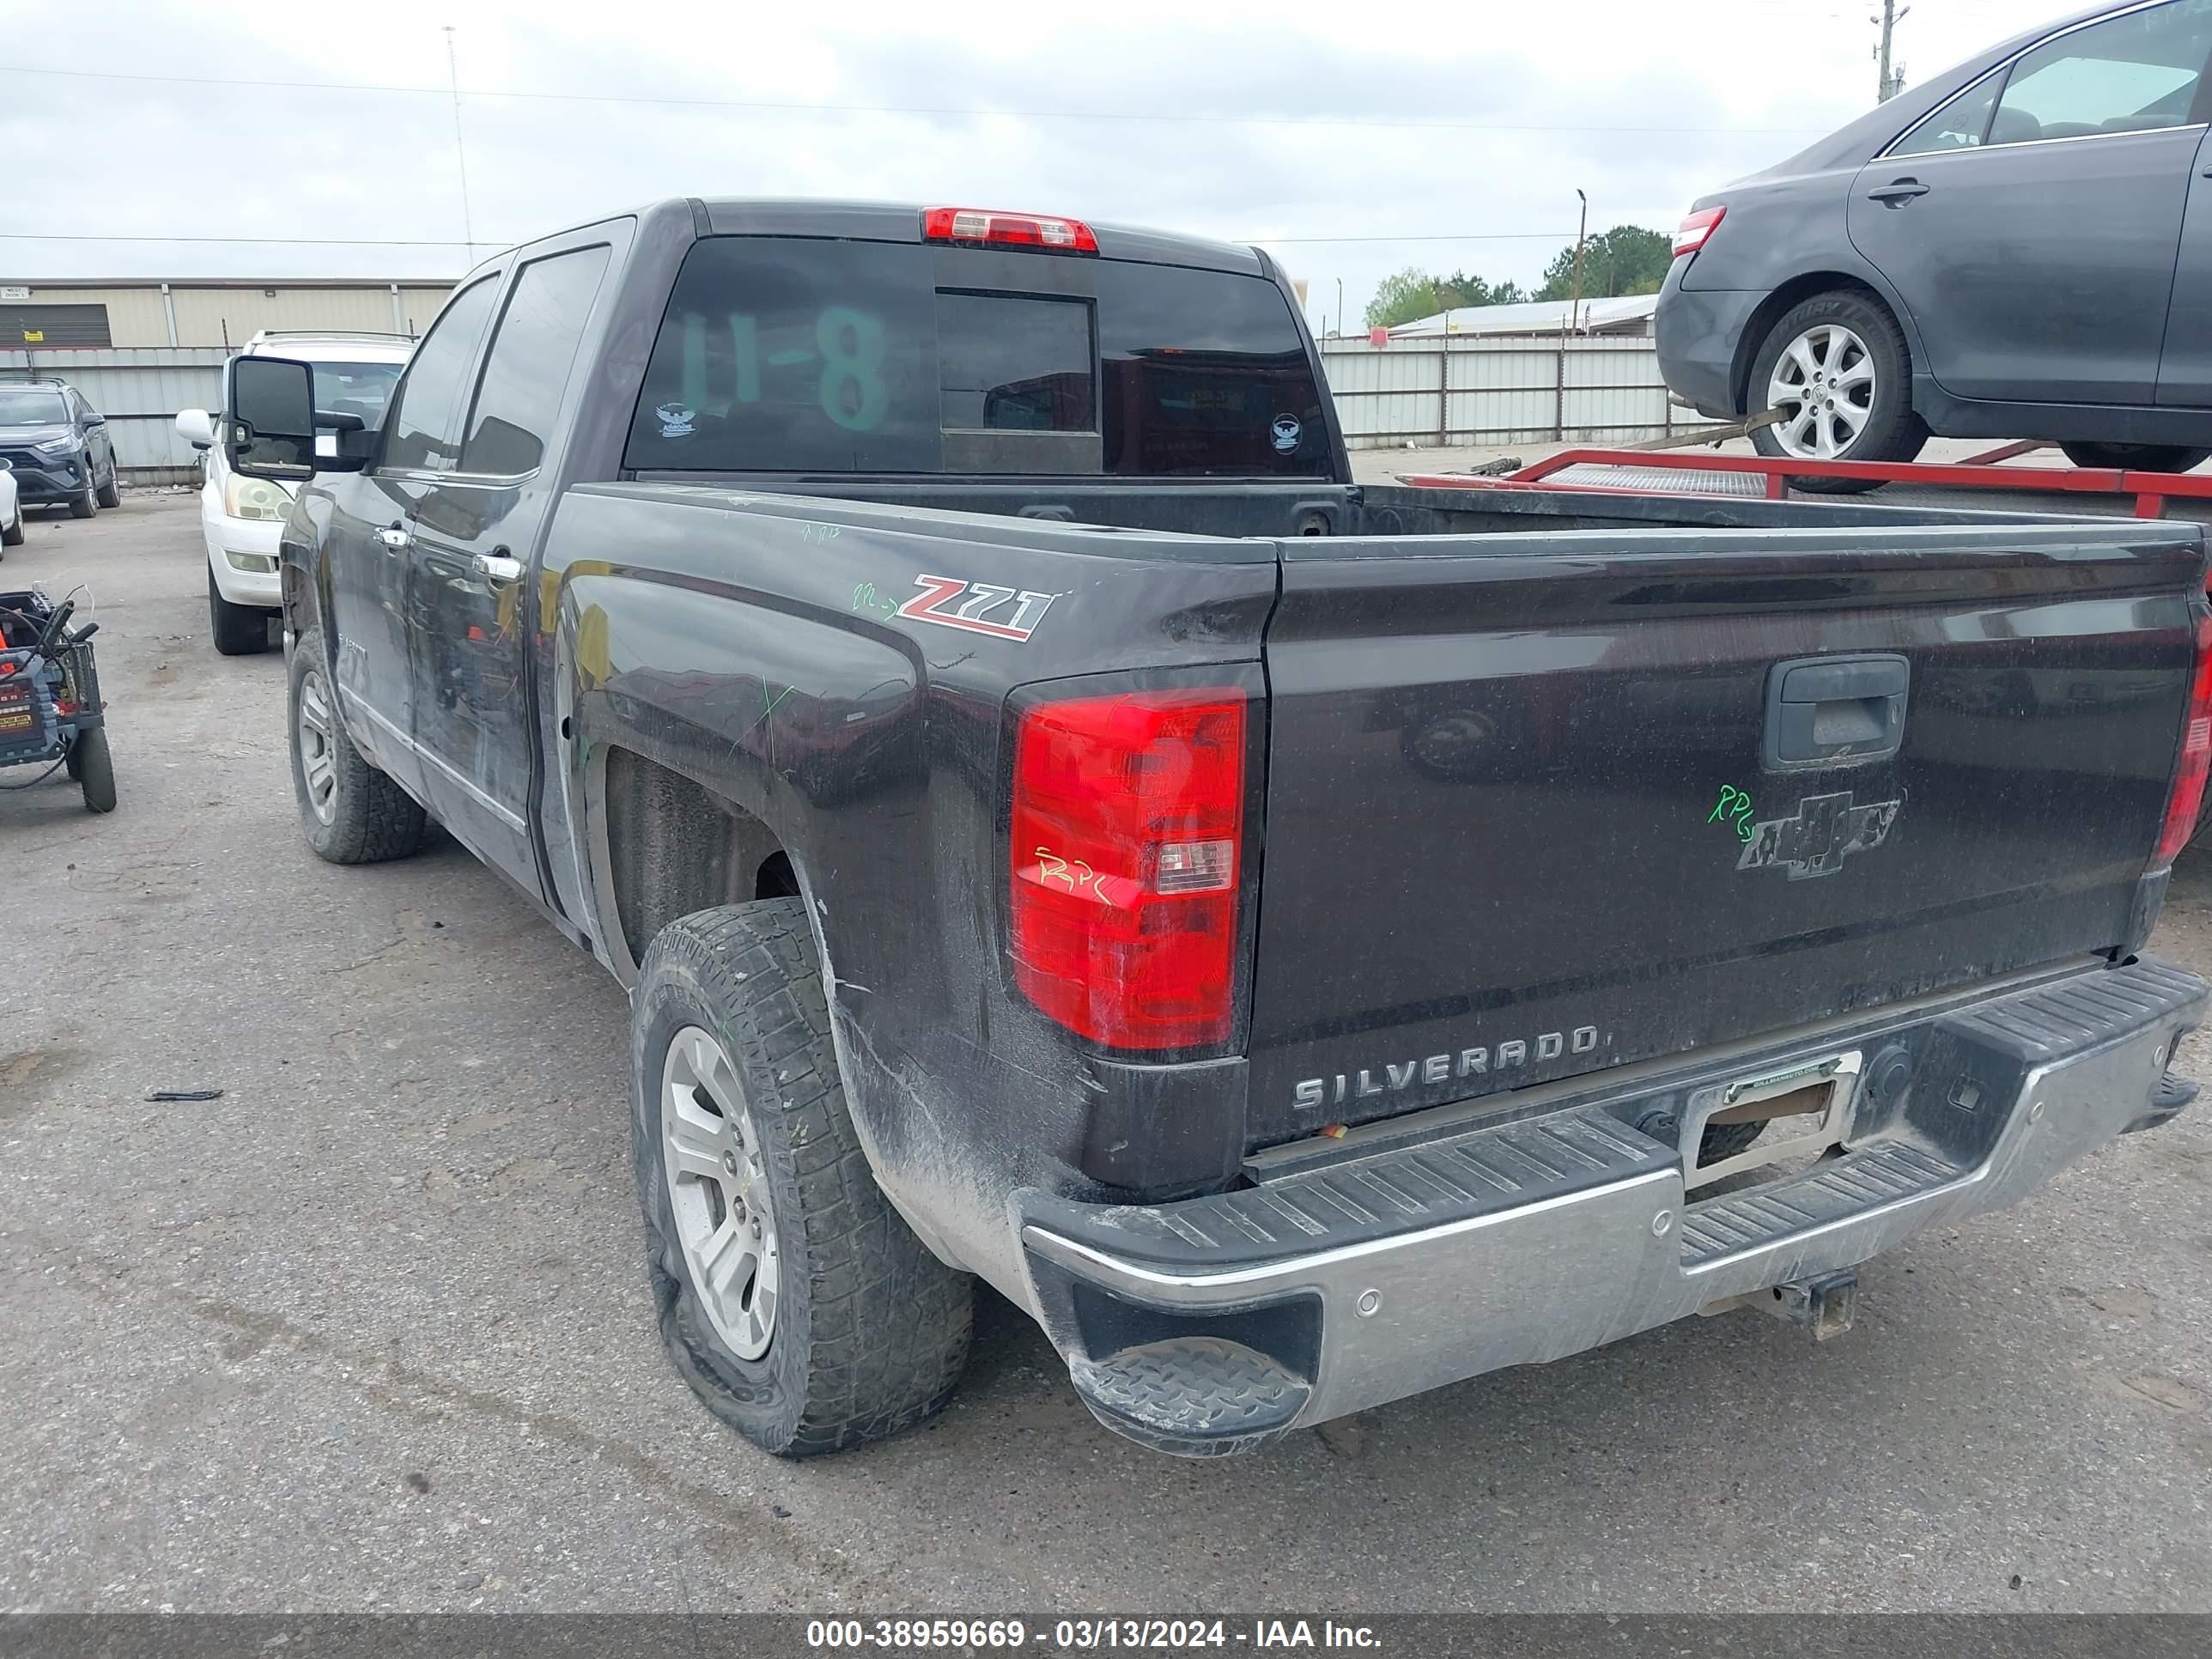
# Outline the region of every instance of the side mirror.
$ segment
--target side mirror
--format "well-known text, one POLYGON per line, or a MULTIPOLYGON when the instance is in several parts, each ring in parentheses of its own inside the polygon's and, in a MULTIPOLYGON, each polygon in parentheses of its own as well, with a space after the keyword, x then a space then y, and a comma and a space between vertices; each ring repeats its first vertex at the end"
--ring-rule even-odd
POLYGON ((179 411, 175 421, 175 431, 196 450, 205 451, 213 448, 216 441, 212 418, 207 410, 190 409, 179 411))
POLYGON ((314 474, 315 429, 312 368, 307 363, 272 357, 240 356, 231 359, 226 368, 226 422, 222 441, 227 465, 243 476, 288 481, 306 480, 314 474))
POLYGON ((107 419, 103 414, 88 410, 84 421, 85 426, 88 428, 104 426, 107 423, 107 419))

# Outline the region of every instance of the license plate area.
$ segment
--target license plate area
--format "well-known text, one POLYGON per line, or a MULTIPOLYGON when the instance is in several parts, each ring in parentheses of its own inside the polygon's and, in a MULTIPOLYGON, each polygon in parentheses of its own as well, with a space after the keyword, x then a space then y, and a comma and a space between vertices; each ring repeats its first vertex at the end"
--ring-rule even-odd
POLYGON ((1738 1174, 1789 1160, 1803 1160, 1845 1144, 1863 1066, 1863 1052, 1854 1049, 1741 1077, 1694 1091, 1683 1117, 1680 1145, 1686 1190, 1693 1190, 1738 1174), (1700 1161, 1703 1144, 1708 1127, 1764 1121, 1768 1126, 1749 1149, 1710 1162, 1700 1161))

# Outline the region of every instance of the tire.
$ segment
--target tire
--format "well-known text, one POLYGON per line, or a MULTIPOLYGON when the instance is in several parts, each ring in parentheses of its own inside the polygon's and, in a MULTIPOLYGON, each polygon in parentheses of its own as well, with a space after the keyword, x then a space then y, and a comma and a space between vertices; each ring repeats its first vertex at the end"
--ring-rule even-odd
POLYGON ((12 523, 0 529, 0 546, 12 547, 23 545, 26 537, 26 528, 20 506, 12 523))
POLYGON ((87 810, 96 814, 107 814, 115 809, 118 799, 112 760, 105 729, 97 727, 80 734, 71 746, 70 758, 75 762, 76 779, 81 788, 87 810))
POLYGON ((219 655, 237 656, 261 653, 267 649, 269 613, 261 608, 234 604, 222 596, 211 567, 208 573, 208 600, 213 643, 219 655))
POLYGON ((96 498, 98 507, 106 509, 118 508, 121 504, 118 473, 112 464, 108 482, 98 489, 96 498))
POLYGON ((2116 469, 2175 473, 2190 471, 2212 456, 2212 450, 2169 445, 2076 442, 2061 444, 2062 451, 2074 465, 2081 468, 2116 469))
MULTIPOLYGON (((1757 452, 1770 457, 1797 456, 1875 462, 1909 462, 1918 455, 1929 437, 1928 428, 1911 404, 1911 358, 1902 331, 1888 311, 1867 295, 1836 289, 1801 302, 1772 324, 1754 356, 1746 398, 1753 414, 1777 408, 1804 413, 1808 404, 1783 396, 1784 386, 1805 383, 1803 368, 1783 367, 1794 345, 1805 345, 1805 354, 1790 358, 1793 364, 1809 362, 1841 375, 1843 383, 1821 386, 1822 401, 1808 428, 1790 419, 1751 434, 1757 452), (1830 414, 1839 398, 1846 411, 1856 410, 1856 385, 1867 386, 1867 402, 1855 432, 1850 432, 1850 412, 1830 414), (1863 383, 1852 380, 1863 370, 1868 377, 1863 383)), ((1790 477, 1792 488, 1819 493, 1856 494, 1877 487, 1875 480, 1790 477)))
POLYGON ((965 1364, 972 1330, 973 1280, 938 1261, 878 1189, 849 1118, 804 900, 785 897, 708 910, 676 921, 655 939, 642 965, 632 1012, 634 1148, 659 1324, 675 1367, 714 1414, 769 1453, 793 1457, 831 1452, 896 1434, 932 1417, 950 1396, 965 1364), (738 1255, 726 1291, 702 1299, 708 1243, 727 1231, 738 1255), (664 1133, 671 1109, 695 1162, 681 1169, 664 1133))
POLYGON ((84 760, 81 744, 73 738, 64 757, 65 775, 71 782, 81 782, 83 774, 84 760))
POLYGON ((290 668, 288 707, 292 775, 304 832, 313 852, 326 861, 344 866, 379 862, 410 855, 422 847, 428 822, 424 811, 392 780, 364 758, 347 737, 329 685, 319 629, 307 629, 295 641, 290 668), (303 754, 303 744, 313 744, 313 755, 303 754))
POLYGON ((70 498, 68 504, 70 517, 80 520, 88 520, 94 516, 97 506, 96 495, 93 487, 88 483, 86 489, 78 495, 70 498))

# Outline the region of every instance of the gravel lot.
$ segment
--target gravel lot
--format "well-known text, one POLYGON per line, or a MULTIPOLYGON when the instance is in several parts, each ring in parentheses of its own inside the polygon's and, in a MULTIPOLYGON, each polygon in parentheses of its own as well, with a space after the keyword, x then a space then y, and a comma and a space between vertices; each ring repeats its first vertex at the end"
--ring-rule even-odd
MULTIPOLYGON (((14 945, 0 999, 0 1606, 19 1609, 751 1609, 991 1613, 1817 1608, 2212 1609, 2212 1111, 2121 1145, 2021 1208, 1933 1235, 1863 1273, 1859 1328, 1826 1348, 1751 1314, 1688 1322, 1551 1367, 1480 1378, 1221 1466, 1153 1456, 1093 1425, 1030 1323, 987 1297, 969 1378, 943 1419, 891 1445, 799 1466, 763 1457, 708 1418, 664 1362, 649 1314, 625 1122, 625 1000, 616 985, 454 845, 365 871, 318 864, 297 833, 283 742, 282 659, 221 659, 209 645, 194 499, 139 494, 89 524, 39 516, 0 583, 94 589, 122 807, 95 820, 60 779, 0 799, 14 945), (160 1087, 222 1087, 210 1103, 148 1104, 160 1087)), ((2185 860, 2155 949, 2212 971, 2212 860, 2185 860)))

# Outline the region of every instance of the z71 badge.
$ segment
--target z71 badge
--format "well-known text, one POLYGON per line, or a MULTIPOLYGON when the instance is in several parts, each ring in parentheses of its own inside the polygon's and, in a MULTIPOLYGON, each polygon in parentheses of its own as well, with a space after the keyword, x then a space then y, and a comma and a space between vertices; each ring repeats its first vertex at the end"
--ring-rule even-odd
POLYGON ((1027 641, 1058 595, 926 574, 915 579, 923 591, 900 606, 896 614, 905 618, 1015 641, 1027 641))

